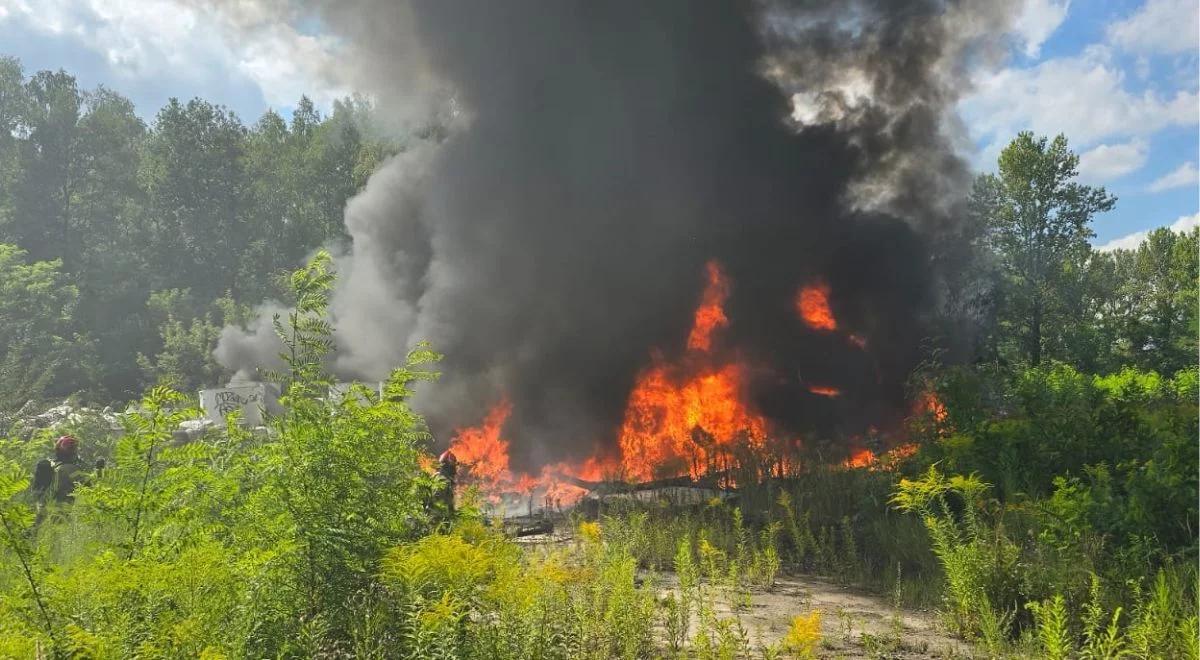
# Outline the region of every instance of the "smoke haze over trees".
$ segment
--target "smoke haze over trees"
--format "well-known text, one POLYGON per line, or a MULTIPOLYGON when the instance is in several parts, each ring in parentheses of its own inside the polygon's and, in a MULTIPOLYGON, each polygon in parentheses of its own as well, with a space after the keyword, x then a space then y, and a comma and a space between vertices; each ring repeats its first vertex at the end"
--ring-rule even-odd
POLYGON ((227 378, 211 355, 221 326, 242 319, 240 306, 280 296, 275 277, 302 262, 316 247, 344 240, 343 206, 396 144, 372 133, 365 104, 349 100, 338 105, 324 118, 303 98, 290 121, 268 112, 249 127, 221 107, 200 99, 169 102, 147 127, 126 99, 110 89, 79 90, 69 72, 41 72, 24 77, 18 62, 7 58, 0 62, 0 238, 24 252, 6 251, 4 283, 9 310, 4 316, 4 331, 12 334, 5 372, 26 380, 5 380, 6 395, 19 406, 23 399, 82 392, 95 401, 134 399, 145 385, 162 380, 189 391, 227 378), (20 290, 33 288, 42 295, 51 290, 62 302, 26 304, 20 290), (22 266, 69 284, 70 289, 19 274, 22 266), (33 356, 23 346, 34 340, 44 345, 33 356), (19 330, 38 323, 39 330, 19 330))

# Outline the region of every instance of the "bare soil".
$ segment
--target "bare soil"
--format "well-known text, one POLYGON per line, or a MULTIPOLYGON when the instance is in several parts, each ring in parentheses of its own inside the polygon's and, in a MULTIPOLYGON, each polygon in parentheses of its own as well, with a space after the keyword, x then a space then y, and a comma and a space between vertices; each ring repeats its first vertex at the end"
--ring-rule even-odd
MULTIPOLYGON (((809 575, 779 576, 773 589, 750 588, 749 607, 734 610, 727 595, 715 586, 705 585, 709 592, 715 594, 716 613, 719 618, 738 617, 755 649, 775 644, 785 637, 795 617, 817 610, 821 612, 822 639, 817 649, 817 657, 835 659, 861 658, 910 660, 917 659, 967 659, 987 656, 969 642, 951 634, 940 624, 936 613, 895 607, 885 598, 862 589, 842 585, 831 579, 809 575)), ((530 547, 571 542, 571 535, 558 532, 515 539, 518 544, 530 547)), ((673 573, 646 573, 643 578, 652 581, 664 599, 670 591, 678 594, 678 580, 673 573)), ((698 628, 698 616, 693 613, 690 630, 693 634, 698 628)))
MULTIPOLYGON (((878 596, 817 576, 789 576, 779 578, 774 589, 767 591, 756 589, 750 590, 749 607, 736 612, 755 647, 773 644, 785 637, 794 617, 816 610, 821 612, 822 639, 816 653, 821 658, 976 658, 976 650, 968 643, 947 633, 939 626, 936 613, 898 609, 878 596)), ((677 580, 673 574, 661 574, 653 578, 665 596, 667 592, 677 590, 677 580)), ((723 594, 717 600, 717 615, 722 618, 736 615, 723 594)), ((694 619, 691 630, 697 629, 694 619)))

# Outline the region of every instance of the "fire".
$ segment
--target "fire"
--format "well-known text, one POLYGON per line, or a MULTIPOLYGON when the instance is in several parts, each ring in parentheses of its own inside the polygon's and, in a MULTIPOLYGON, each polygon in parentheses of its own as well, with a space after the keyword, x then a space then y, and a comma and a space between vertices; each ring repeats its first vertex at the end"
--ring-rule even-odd
POLYGON ((501 436, 502 430, 512 411, 511 404, 506 400, 502 400, 491 409, 479 426, 458 429, 455 437, 451 442, 451 448, 461 464, 468 468, 472 477, 492 485, 511 480, 509 469, 509 442, 501 436))
POLYGON ((629 475, 640 479, 686 474, 698 477, 723 457, 727 457, 744 436, 750 447, 761 446, 766 436, 766 421, 752 412, 742 398, 744 376, 742 368, 735 363, 703 370, 691 376, 675 377, 668 365, 654 365, 640 376, 629 398, 620 435, 620 445, 624 467, 629 475))
POLYGON ((580 464, 561 463, 545 466, 542 471, 539 485, 545 486, 545 499, 555 505, 571 505, 586 494, 587 490, 563 478, 573 477, 586 481, 596 482, 616 478, 621 470, 621 462, 614 458, 596 455, 589 458, 580 464))
MULTIPOLYGON (((600 481, 611 477, 620 471, 620 461, 611 457, 594 456, 579 464, 561 463, 544 466, 538 474, 512 473, 509 463, 509 441, 502 436, 503 428, 512 412, 512 405, 506 400, 501 400, 488 413, 479 425, 458 430, 451 443, 451 448, 466 472, 464 481, 478 486, 489 501, 498 504, 504 500, 505 494, 532 497, 539 493, 547 505, 571 505, 586 493, 585 489, 565 480, 564 477, 573 477, 587 481, 600 481)), ((426 457, 426 461, 433 470, 433 457, 426 457)))
MULTIPOLYGON (((767 426, 765 420, 753 412, 744 399, 745 379, 744 367, 737 362, 713 363, 710 359, 693 356, 686 365, 673 365, 659 360, 640 374, 628 398, 619 440, 624 471, 628 476, 639 479, 687 474, 697 477, 713 468, 716 463, 728 459, 737 446, 761 447, 766 437, 767 426)), ((707 353, 711 346, 714 331, 729 324, 723 308, 729 294, 729 283, 717 262, 711 260, 706 266, 708 284, 696 312, 686 346, 692 351, 707 353)))
POLYGON ((850 457, 844 463, 846 467, 853 468, 861 468, 868 467, 876 463, 877 457, 875 453, 869 449, 863 448, 852 452, 850 457))
POLYGON ((910 457, 916 454, 919 448, 916 443, 907 443, 895 447, 889 451, 889 455, 897 459, 902 459, 910 457))
POLYGON ((802 287, 796 297, 795 304, 797 312, 806 325, 815 330, 822 331, 833 331, 837 329, 837 322, 829 305, 830 288, 825 282, 802 287))
POLYGON ((916 409, 916 414, 927 414, 931 415, 934 421, 940 423, 945 421, 948 414, 945 406, 935 392, 931 390, 923 393, 918 399, 916 409))
MULTIPOLYGON (((618 478, 642 481, 684 475, 694 478, 735 467, 749 453, 769 458, 773 470, 800 469, 793 459, 800 446, 799 438, 774 438, 768 449, 769 424, 747 400, 749 366, 735 358, 711 352, 718 333, 731 322, 724 310, 732 289, 719 262, 709 261, 705 266, 706 284, 694 313, 692 327, 686 339, 686 353, 676 362, 657 354, 636 379, 627 399, 617 444, 619 455, 599 453, 581 463, 560 463, 544 466, 538 474, 513 474, 509 462, 509 444, 502 431, 513 409, 506 399, 494 406, 478 426, 459 429, 451 445, 470 478, 498 500, 501 493, 543 498, 547 507, 574 503, 588 491, 577 481, 596 482, 618 478)), ((808 327, 825 333, 839 330, 829 302, 831 288, 822 281, 801 287, 794 300, 797 315, 808 327)), ((874 468, 881 458, 868 448, 856 448, 843 465, 850 468, 874 468)), ((834 399, 844 394, 837 386, 809 384, 809 393, 834 399)), ((946 412, 933 394, 927 394, 920 404, 940 421, 946 412)), ((845 341, 865 351, 867 340, 859 334, 848 334, 845 341)), ((902 445, 883 456, 904 457, 916 448, 902 445)))
POLYGON ((687 347, 691 350, 710 351, 712 335, 715 330, 728 324, 728 319, 724 312, 724 304, 729 294, 729 284, 717 261, 709 261, 706 265, 707 285, 703 293, 701 301, 694 314, 694 324, 687 341, 687 347))
POLYGON ((877 455, 869 449, 863 448, 853 451, 850 456, 842 465, 849 468, 892 469, 897 461, 913 456, 918 450, 918 445, 914 443, 905 443, 890 449, 881 456, 877 455))

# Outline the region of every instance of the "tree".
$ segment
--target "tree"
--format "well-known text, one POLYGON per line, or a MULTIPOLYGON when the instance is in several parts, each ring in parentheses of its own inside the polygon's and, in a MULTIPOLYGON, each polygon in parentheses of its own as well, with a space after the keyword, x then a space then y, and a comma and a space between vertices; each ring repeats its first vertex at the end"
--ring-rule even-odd
POLYGON ((213 299, 229 291, 238 294, 237 269, 238 254, 247 241, 247 220, 243 211, 244 169, 242 160, 245 150, 246 130, 237 117, 223 108, 198 99, 183 104, 173 98, 158 114, 153 132, 146 145, 146 158, 143 164, 143 181, 149 195, 150 233, 154 270, 163 280, 158 288, 191 288, 200 298, 213 299))
POLYGON ((61 261, 26 262, 27 253, 14 245, 0 244, 0 348, 0 410, 14 410, 27 400, 69 394, 80 382, 87 382, 90 346, 86 338, 71 335, 72 315, 78 296, 78 290, 60 270, 61 261))
POLYGON ((84 93, 84 113, 79 120, 74 169, 78 173, 71 202, 75 240, 67 263, 81 294, 76 316, 77 325, 94 336, 102 370, 98 375, 102 388, 113 393, 133 393, 136 386, 134 358, 140 344, 153 338, 140 315, 154 283, 150 277, 130 275, 145 272, 150 257, 140 231, 145 225, 146 196, 137 176, 147 130, 128 99, 104 88, 84 93))
POLYGON ((60 258, 69 265, 74 255, 73 246, 78 244, 73 235, 73 217, 72 200, 79 175, 76 158, 78 126, 83 100, 73 76, 63 72, 40 71, 25 84, 26 96, 18 129, 27 136, 19 145, 20 174, 14 189, 15 209, 6 231, 8 240, 14 240, 36 259, 60 258))
MULTIPOLYGON (((103 87, 84 91, 68 72, 42 71, 27 77, 17 59, 0 57, 0 242, 14 245, 33 262, 58 263, 54 272, 64 286, 73 286, 70 321, 51 335, 65 339, 86 334, 96 359, 70 390, 83 390, 109 401, 130 401, 147 379, 190 387, 220 377, 209 351, 221 324, 231 321, 227 311, 286 295, 286 275, 321 246, 347 240, 342 220, 346 201, 359 191, 379 162, 400 147, 376 128, 370 104, 358 98, 337 102, 325 117, 308 98, 301 98, 289 122, 275 112, 267 112, 249 131, 232 112, 203 100, 170 101, 147 127, 129 100, 103 87), (154 292, 190 290, 165 313, 154 292)), ((11 393, 34 391, 24 386, 11 393)))
POLYGON ((987 226, 987 240, 998 258, 1000 272, 999 313, 1001 353, 1010 352, 1035 366, 1042 361, 1048 345, 1057 350, 1066 326, 1074 320, 1068 315, 1073 305, 1068 298, 1068 280, 1079 277, 1092 250, 1087 239, 1093 236, 1089 226, 1094 214, 1112 209, 1117 199, 1104 190, 1075 183, 1079 158, 1068 149, 1066 137, 1059 135, 1052 142, 1023 131, 1000 153, 998 173, 982 175, 977 179, 971 197, 971 209, 987 226))
POLYGON ((1197 324, 1198 234, 1196 228, 1186 233, 1177 233, 1167 228, 1160 228, 1150 233, 1136 249, 1115 251, 1105 258, 1117 281, 1114 293, 1114 309, 1103 320, 1111 326, 1118 361, 1165 373, 1171 373, 1195 364, 1197 345, 1197 324))
POLYGON ((227 297, 219 299, 202 312, 204 306, 195 301, 189 290, 167 290, 153 293, 146 305, 158 326, 162 347, 153 357, 141 353, 137 357, 137 363, 148 386, 160 385, 185 392, 194 392, 202 387, 217 385, 225 381, 228 374, 215 358, 214 353, 224 324, 242 323, 250 311, 227 297))
POLYGON ((0 230, 7 232, 12 230, 15 213, 16 196, 14 192, 17 182, 21 180, 22 171, 18 147, 21 143, 19 136, 29 100, 24 84, 24 78, 20 63, 14 58, 0 57, 0 230))

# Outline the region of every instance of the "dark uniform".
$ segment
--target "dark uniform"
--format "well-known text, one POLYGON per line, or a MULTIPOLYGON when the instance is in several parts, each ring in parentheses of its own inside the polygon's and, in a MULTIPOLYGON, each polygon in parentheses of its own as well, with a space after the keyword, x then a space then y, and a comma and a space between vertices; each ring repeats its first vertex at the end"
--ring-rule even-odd
POLYGON ((57 502, 64 503, 73 501, 73 492, 77 484, 82 481, 86 473, 81 467, 78 455, 78 442, 73 436, 65 435, 57 440, 54 447, 55 455, 53 459, 43 459, 36 465, 32 489, 39 499, 44 500, 51 498, 57 502))
POLYGON ((453 516, 455 509, 455 483, 458 466, 458 462, 456 457, 451 450, 448 449, 439 456, 438 472, 446 481, 442 491, 442 499, 448 513, 453 516))

